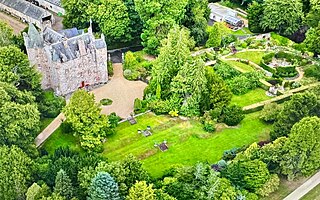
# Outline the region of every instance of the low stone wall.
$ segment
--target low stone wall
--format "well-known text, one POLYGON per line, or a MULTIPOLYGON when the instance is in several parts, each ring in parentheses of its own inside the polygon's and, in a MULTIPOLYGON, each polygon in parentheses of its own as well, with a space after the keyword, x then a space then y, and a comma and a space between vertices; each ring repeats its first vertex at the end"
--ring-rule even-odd
POLYGON ((320 85, 320 83, 315 83, 309 85, 300 87, 289 91, 285 94, 278 96, 269 100, 263 101, 258 103, 243 107, 243 111, 246 113, 250 113, 258 111, 263 109, 263 108, 266 104, 273 103, 280 103, 285 101, 289 99, 290 99, 291 96, 296 93, 302 92, 306 90, 320 85))

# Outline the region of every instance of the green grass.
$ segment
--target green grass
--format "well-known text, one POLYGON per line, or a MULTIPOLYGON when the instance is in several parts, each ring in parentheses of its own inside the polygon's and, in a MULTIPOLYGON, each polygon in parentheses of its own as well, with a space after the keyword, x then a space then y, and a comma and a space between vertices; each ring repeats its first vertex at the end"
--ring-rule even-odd
POLYGON ((253 33, 246 27, 243 28, 233 32, 233 35, 249 35, 253 33))
POLYGON ((264 56, 265 52, 263 51, 248 51, 244 52, 240 52, 228 57, 229 58, 237 58, 246 59, 251 61, 257 64, 260 64, 261 61, 263 56, 264 56))
MULTIPOLYGON (((183 165, 189 166, 199 162, 208 162, 213 163, 219 161, 224 151, 232 148, 250 144, 253 142, 268 139, 268 135, 271 127, 258 120, 259 112, 247 115, 241 123, 239 127, 222 129, 214 133, 206 133, 199 122, 194 120, 184 121, 180 119, 171 119, 166 116, 156 116, 151 113, 141 116, 137 118, 138 123, 132 126, 127 122, 120 124, 116 129, 116 134, 108 137, 107 141, 104 145, 104 149, 103 156, 107 158, 111 161, 115 161, 123 159, 127 154, 132 154, 142 160, 143 165, 150 173, 153 177, 160 177, 164 171, 176 166, 183 165), (159 149, 154 147, 155 142, 159 143, 165 140, 168 142, 169 150, 163 153, 159 149), (137 133, 138 129, 143 130, 149 125, 151 127, 153 135, 149 137, 145 137, 137 133)), ((51 155, 57 147, 68 146, 72 149, 81 151, 78 140, 70 134, 63 134, 60 127, 50 137, 43 146, 51 155)))
POLYGON ((252 104, 260 102, 266 100, 273 98, 268 96, 265 93, 266 91, 260 88, 255 88, 257 89, 252 90, 247 93, 243 95, 233 95, 231 102, 231 104, 235 104, 241 107, 247 106, 252 104))
POLYGON ((59 147, 70 147, 70 149, 81 152, 83 151, 81 148, 79 143, 76 137, 75 137, 71 134, 66 134, 62 132, 62 128, 60 126, 48 139, 43 145, 41 148, 44 148, 49 154, 53 154, 56 148, 57 149, 59 147))
POLYGON ((304 197, 300 199, 303 200, 320 200, 320 184, 318 185, 314 188, 308 193, 304 196, 302 196, 304 197))
POLYGON ((234 147, 240 147, 244 145, 250 144, 255 141, 267 139, 270 128, 270 126, 263 123, 258 119, 259 113, 248 114, 241 124, 239 128, 230 128, 210 134, 203 131, 202 126, 199 122, 192 120, 188 121, 176 120, 172 120, 164 116, 155 116, 151 113, 138 118, 138 124, 132 126, 124 123, 117 127, 117 133, 109 138, 105 144, 105 150, 102 154, 112 161, 120 160, 130 153, 142 159, 143 165, 154 177, 158 177, 162 175, 164 171, 169 169, 174 166, 181 165, 192 165, 198 162, 208 162, 213 163, 220 160, 224 150, 230 149, 234 147), (166 139, 170 148, 167 152, 162 152, 153 146, 155 142, 161 142, 166 139), (149 124, 152 129, 153 135, 147 138, 137 133, 137 129, 145 129, 149 124))
POLYGON ((249 65, 247 64, 236 61, 226 60, 225 62, 231 66, 232 66, 236 69, 244 73, 244 72, 248 72, 255 71, 255 69, 249 65))

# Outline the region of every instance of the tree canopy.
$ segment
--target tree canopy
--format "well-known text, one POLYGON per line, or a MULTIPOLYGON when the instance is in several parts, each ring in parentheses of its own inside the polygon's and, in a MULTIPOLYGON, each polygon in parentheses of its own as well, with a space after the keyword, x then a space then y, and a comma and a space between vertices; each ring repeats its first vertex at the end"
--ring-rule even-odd
POLYGON ((103 138, 108 134, 112 133, 111 131, 109 122, 107 116, 100 113, 101 111, 100 105, 95 103, 94 95, 89 93, 84 90, 79 90, 74 93, 70 99, 70 101, 64 109, 64 111, 66 118, 66 123, 70 124, 71 127, 80 138, 82 147, 88 150, 96 150, 101 148, 103 138))

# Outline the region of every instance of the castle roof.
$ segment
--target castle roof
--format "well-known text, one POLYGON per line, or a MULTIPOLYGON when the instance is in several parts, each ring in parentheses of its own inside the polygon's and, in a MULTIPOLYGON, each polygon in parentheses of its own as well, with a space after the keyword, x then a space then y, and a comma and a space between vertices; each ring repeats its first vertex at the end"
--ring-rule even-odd
POLYGON ((65 62, 75 59, 79 57, 80 51, 80 47, 81 45, 86 52, 91 51, 95 49, 102 49, 107 47, 103 34, 101 39, 95 39, 92 32, 84 33, 84 31, 76 28, 62 30, 57 32, 49 27, 46 27, 40 34, 36 29, 31 23, 29 27, 28 35, 25 36, 25 40, 27 48, 41 48, 45 46, 50 50, 51 58, 53 61, 58 62, 56 61, 65 62))
POLYGON ((49 12, 44 9, 37 6, 27 1, 23 0, 0 0, 0 3, 21 13, 38 21, 42 22, 42 19, 52 15, 49 12))
POLYGON ((41 36, 34 25, 31 22, 29 25, 28 34, 29 38, 29 42, 25 44, 27 48, 31 48, 38 47, 36 48, 43 47, 43 40, 41 36))

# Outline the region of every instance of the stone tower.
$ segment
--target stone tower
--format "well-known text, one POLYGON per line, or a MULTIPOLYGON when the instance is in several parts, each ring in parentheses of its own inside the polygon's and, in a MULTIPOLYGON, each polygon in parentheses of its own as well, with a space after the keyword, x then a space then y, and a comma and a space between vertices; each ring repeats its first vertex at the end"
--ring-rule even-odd
POLYGON ((42 89, 53 89, 56 94, 64 96, 70 94, 79 88, 97 85, 104 84, 108 81, 107 62, 107 46, 103 35, 98 39, 95 38, 92 32, 91 23, 86 34, 83 30, 79 30, 75 28, 59 31, 55 31, 49 27, 45 27, 43 31, 39 32, 31 23, 27 34, 24 34, 24 39, 30 63, 36 66, 42 75, 42 89))

